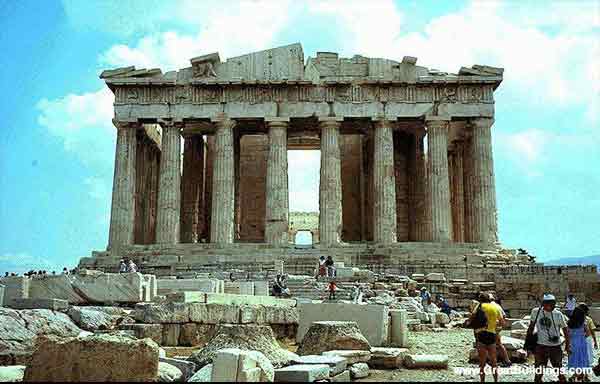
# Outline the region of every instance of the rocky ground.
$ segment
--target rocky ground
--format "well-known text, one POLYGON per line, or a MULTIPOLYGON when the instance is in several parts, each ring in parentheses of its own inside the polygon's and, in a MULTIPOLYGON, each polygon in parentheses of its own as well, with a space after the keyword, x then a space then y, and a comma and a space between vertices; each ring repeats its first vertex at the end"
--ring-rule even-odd
MULTIPOLYGON (((468 352, 471 348, 473 340, 472 330, 462 329, 453 329, 443 332, 410 332, 409 337, 410 349, 411 353, 426 354, 448 354, 450 368, 446 370, 410 370, 405 368, 394 370, 371 370, 368 378, 357 380, 364 382, 394 381, 409 382, 440 381, 469 381, 474 382, 479 381, 478 375, 462 376, 453 372, 454 367, 467 367, 476 368, 478 365, 468 363, 468 352)), ((506 374, 500 377, 500 381, 507 382, 517 381, 522 382, 532 381, 533 377, 529 375, 519 374, 506 374)), ((556 381, 557 377, 547 377, 544 381, 556 381)), ((593 382, 600 382, 600 377, 590 377, 593 382)), ((527 364, 514 364, 513 367, 527 367, 527 364)), ((596 360, 600 355, 599 351, 595 350, 596 360)), ((533 365, 532 359, 529 366, 533 365)), ((486 381, 492 381, 491 377, 486 381)))

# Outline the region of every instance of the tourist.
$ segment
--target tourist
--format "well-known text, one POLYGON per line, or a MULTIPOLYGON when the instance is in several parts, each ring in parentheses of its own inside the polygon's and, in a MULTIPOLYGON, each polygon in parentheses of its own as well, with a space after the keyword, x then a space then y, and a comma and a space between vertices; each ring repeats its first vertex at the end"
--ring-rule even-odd
POLYGON ((68 267, 64 267, 62 271, 62 274, 67 275, 69 274, 69 272, 67 268, 68 267))
POLYGON ((327 271, 326 262, 325 256, 321 255, 323 256, 320 256, 319 261, 318 271, 317 278, 318 280, 318 277, 325 276, 327 275, 327 271))
POLYGON ((273 296, 278 297, 280 297, 283 292, 283 288, 281 284, 281 275, 279 274, 277 274, 274 280, 272 291, 273 296))
MULTIPOLYGON (((541 308, 534 308, 530 316, 533 321, 532 325, 537 334, 537 344, 535 348, 535 367, 544 369, 547 365, 549 360, 553 368, 558 369, 562 368, 563 352, 561 346, 561 329, 565 338, 565 350, 569 352, 570 346, 569 331, 567 325, 567 318, 556 307, 556 297, 550 293, 543 296, 541 308)), ((543 371, 536 372, 535 377, 535 382, 542 382, 543 375, 543 371)), ((561 382, 565 382, 565 376, 559 372, 558 378, 561 382)))
POLYGON ((5 272, 5 276, 3 277, 9 277, 9 272, 5 272))
POLYGON ((428 306, 431 302, 431 296, 426 287, 422 287, 421 290, 420 294, 421 302, 422 305, 425 312, 428 306))
POLYGON ((336 299, 335 295, 336 289, 337 291, 337 286, 334 280, 331 280, 328 285, 329 299, 330 300, 334 300, 336 299))
POLYGON ((331 278, 335 277, 335 273, 334 262, 331 256, 328 256, 326 260, 325 264, 327 268, 327 275, 330 279, 331 278))
POLYGON ((442 296, 441 295, 438 299, 438 300, 437 304, 440 309, 440 312, 444 313, 449 316, 450 316, 451 312, 451 308, 448 303, 446 299, 442 296))
POLYGON ((565 308, 565 314, 570 318, 572 313, 576 307, 577 305, 577 301, 575 297, 572 293, 569 293, 566 299, 565 308))
POLYGON ((127 265, 123 259, 122 258, 119 262, 119 273, 126 273, 127 271, 127 265))
POLYGON ((127 273, 136 273, 137 271, 137 267, 133 260, 129 259, 127 266, 127 273))
POLYGON ((288 298, 291 297, 291 293, 289 288, 287 286, 287 274, 286 276, 285 274, 281 276, 280 284, 281 288, 281 296, 284 297, 288 298))
POLYGON ((360 285, 356 284, 354 287, 352 296, 354 305, 355 304, 358 304, 362 302, 363 295, 362 288, 360 285))
MULTIPOLYGON (((584 310, 577 306, 572 312, 567 324, 568 328, 570 343, 570 348, 567 348, 568 360, 568 368, 573 371, 577 369, 578 370, 589 369, 591 366, 591 361, 589 355, 587 339, 591 332, 589 331, 584 310)), ((573 374, 572 379, 583 381, 590 381, 586 373, 580 371, 573 374)))
POLYGON ((485 367, 488 360, 491 366, 494 382, 498 382, 498 375, 496 349, 497 334, 498 330, 498 325, 504 326, 504 317, 496 304, 491 303, 490 295, 482 292, 479 296, 479 304, 473 312, 474 317, 477 311, 482 310, 486 320, 484 326, 474 329, 480 369, 480 378, 481 382, 485 382, 485 367))
POLYGON ((584 311, 586 318, 586 324, 591 334, 587 337, 588 351, 588 356, 590 363, 590 367, 593 363, 594 355, 594 349, 598 349, 598 345, 595 333, 596 331, 596 327, 593 320, 589 315, 589 307, 585 303, 581 303, 578 307, 584 311))
MULTIPOLYGON (((505 346, 502 342, 500 333, 503 327, 499 324, 497 325, 496 340, 496 347, 500 354, 500 358, 502 362, 502 367, 510 367, 512 364, 505 346)), ((496 305, 501 314, 503 319, 506 319, 506 314, 501 305, 500 304, 500 300, 495 298, 491 293, 490 296, 490 302, 494 305, 496 305)))

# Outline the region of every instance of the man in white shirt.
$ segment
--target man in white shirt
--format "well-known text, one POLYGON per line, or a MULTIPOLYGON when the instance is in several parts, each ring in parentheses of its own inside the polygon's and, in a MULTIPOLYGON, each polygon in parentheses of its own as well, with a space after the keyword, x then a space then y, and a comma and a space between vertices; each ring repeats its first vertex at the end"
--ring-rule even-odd
MULTIPOLYGON (((562 367, 563 352, 561 346, 561 329, 565 338, 565 349, 568 353, 570 349, 570 343, 567 323, 568 319, 560 311, 556 309, 556 300, 553 294, 545 294, 542 301, 542 308, 540 313, 540 308, 533 308, 531 315, 531 321, 535 322, 534 328, 534 332, 537 332, 537 345, 535 351, 535 368, 541 367, 545 368, 549 360, 555 370, 562 367)), ((535 382, 542 382, 543 373, 535 374, 535 382)), ((566 382, 564 375, 558 374, 559 381, 566 382)))

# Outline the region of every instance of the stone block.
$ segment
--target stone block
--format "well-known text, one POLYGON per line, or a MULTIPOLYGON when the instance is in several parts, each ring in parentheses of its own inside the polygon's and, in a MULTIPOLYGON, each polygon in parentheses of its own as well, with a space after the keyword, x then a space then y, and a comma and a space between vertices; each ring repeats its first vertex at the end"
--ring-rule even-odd
POLYGON ((209 304, 197 303, 189 304, 189 318, 192 322, 204 324, 218 324, 223 323, 238 324, 240 321, 240 310, 238 306, 234 305, 230 305, 213 303, 209 304))
POLYGON ((408 315, 407 311, 403 310, 390 310, 390 343, 391 345, 404 348, 408 346, 408 324, 407 326, 408 315))
POLYGON ((501 339, 502 344, 504 345, 507 350, 507 351, 516 350, 522 349, 524 346, 524 340, 517 338, 505 336, 502 336, 501 339))
POLYGON ((254 295, 257 296, 269 296, 269 286, 267 281, 254 281, 254 295))
POLYGON ((408 354, 405 358, 405 366, 410 369, 446 369, 448 366, 448 356, 444 355, 412 355, 408 354))
POLYGON ((278 307, 258 305, 243 305, 239 307, 240 309, 240 322, 243 324, 251 323, 262 324, 298 324, 298 312, 297 308, 278 307))
POLYGON ((292 307, 296 307, 296 300, 292 299, 280 299, 268 296, 237 295, 229 294, 207 293, 206 296, 206 304, 213 304, 236 305, 262 305, 269 306, 292 307))
POLYGON ((4 306, 4 300, 5 286, 1 284, 0 285, 0 307, 4 306))
POLYGON ((362 362, 364 363, 357 363, 352 365, 349 369, 351 378, 354 379, 358 379, 368 377, 370 372, 369 367, 366 363, 362 362))
POLYGON ((30 279, 25 277, 5 277, 0 279, 0 284, 4 286, 3 293, 3 302, 5 306, 13 299, 21 299, 29 297, 30 283, 30 279))
POLYGON ((217 352, 213 360, 213 364, 211 380, 217 382, 272 382, 274 378, 274 367, 262 353, 255 351, 248 351, 235 348, 226 348, 217 352))
POLYGON ((349 370, 344 370, 344 371, 334 376, 331 376, 331 382, 350 382, 351 379, 350 372, 349 370))
POLYGON ((317 321, 355 321, 358 325, 361 332, 371 345, 384 345, 388 343, 389 311, 387 306, 377 305, 366 305, 335 303, 302 303, 298 305, 299 318, 297 338, 298 343, 302 340, 312 322, 317 321))
POLYGON ((331 351, 327 351, 322 353, 323 356, 335 356, 344 358, 347 360, 347 364, 350 365, 363 362, 363 363, 367 363, 371 357, 371 352, 364 350, 333 350, 331 351))
POLYGON ((146 303, 137 305, 134 313, 135 319, 139 322, 152 324, 171 323, 185 323, 190 322, 190 307, 195 304, 177 303, 169 302, 167 303, 146 303))
POLYGON ((368 363, 369 367, 380 369, 396 369, 402 366, 404 358, 408 351, 408 349, 404 348, 394 348, 373 347, 371 350, 371 358, 368 363))
POLYGON ((23 380, 25 370, 27 366, 19 365, 12 366, 0 366, 0 382, 4 383, 7 382, 22 382, 23 380))
POLYGON ((168 302, 185 303, 196 303, 194 302, 202 303, 206 303, 206 295, 202 292, 184 291, 182 292, 178 292, 170 293, 166 294, 166 298, 168 302))
POLYGON ((219 292, 220 285, 218 279, 157 279, 157 294, 161 295, 169 293, 185 291, 192 291, 208 293, 215 293, 219 292))
POLYGON ((307 355, 305 356, 299 356, 291 361, 294 364, 299 364, 303 365, 312 364, 325 364, 330 366, 330 375, 332 376, 337 375, 341 373, 345 370, 347 366, 347 359, 339 356, 313 355, 307 355))
POLYGON ((435 323, 439 325, 445 325, 450 323, 450 319, 448 315, 445 313, 439 312, 437 312, 433 314, 435 317, 435 323))
POLYGON ((161 345, 168 346, 179 346, 179 341, 181 329, 181 324, 162 324, 162 341, 161 345))
POLYGON ((352 278, 354 275, 354 268, 350 267, 338 267, 336 270, 336 277, 339 278, 352 278))
POLYGON ((188 382, 211 382, 212 380, 212 372, 213 364, 207 364, 202 368, 195 373, 189 380, 188 378, 188 382))
POLYGON ((8 306, 14 309, 47 309, 55 311, 63 311, 69 308, 69 304, 66 300, 56 299, 48 299, 26 298, 21 299, 12 299, 8 304, 8 306))
POLYGON ((149 338, 158 344, 162 344, 162 338, 163 340, 162 332, 163 328, 162 324, 141 324, 137 323, 135 324, 124 324, 118 327, 119 329, 126 330, 132 330, 136 338, 140 339, 149 338))
POLYGON ((425 276, 425 281, 430 282, 445 282, 446 280, 445 275, 442 273, 430 273, 425 276))
POLYGON ((323 364, 296 364, 284 368, 276 369, 275 372, 275 382, 312 382, 329 378, 329 373, 330 369, 329 365, 323 364))

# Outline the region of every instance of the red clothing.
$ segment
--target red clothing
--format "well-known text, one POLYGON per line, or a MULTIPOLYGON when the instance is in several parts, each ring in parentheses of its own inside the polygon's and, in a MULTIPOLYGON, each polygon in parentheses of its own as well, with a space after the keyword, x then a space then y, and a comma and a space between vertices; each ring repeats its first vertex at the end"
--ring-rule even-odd
POLYGON ((330 282, 329 285, 329 291, 335 291, 337 288, 336 284, 334 283, 336 282, 330 282))

